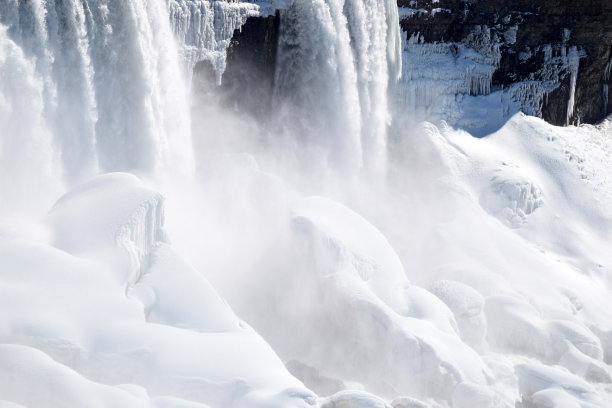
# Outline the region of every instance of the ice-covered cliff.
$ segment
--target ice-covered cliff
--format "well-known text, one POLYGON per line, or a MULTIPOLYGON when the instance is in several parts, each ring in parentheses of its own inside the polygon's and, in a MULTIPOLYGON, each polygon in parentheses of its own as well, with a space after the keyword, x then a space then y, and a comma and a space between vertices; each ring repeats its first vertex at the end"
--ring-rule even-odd
MULTIPOLYGON (((398 0, 400 24, 403 38, 403 65, 402 76, 391 102, 397 116, 408 116, 412 120, 442 120, 484 134, 490 132, 518 111, 541 117, 553 124, 595 123, 612 113, 609 92, 610 45, 612 41, 608 28, 612 22, 612 10, 607 1, 595 0, 587 2, 517 1, 504 2, 492 0, 470 2, 449 0, 398 0)), ((248 43, 237 41, 230 44, 229 53, 255 54, 277 41, 278 34, 265 30, 252 19, 245 24, 252 30, 248 43)), ((231 62, 228 77, 242 88, 248 88, 249 84, 234 75, 231 62)), ((234 90, 239 96, 230 99, 240 101, 244 95, 234 90)), ((236 32, 234 38, 239 39, 241 34, 236 32)), ((282 21, 280 14, 276 19, 282 21)))

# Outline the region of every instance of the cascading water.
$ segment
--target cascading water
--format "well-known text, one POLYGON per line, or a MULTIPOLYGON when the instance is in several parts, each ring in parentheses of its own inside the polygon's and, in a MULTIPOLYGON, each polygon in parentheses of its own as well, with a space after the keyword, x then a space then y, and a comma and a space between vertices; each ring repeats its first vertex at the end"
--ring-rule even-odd
POLYGON ((387 97, 389 84, 398 79, 401 69, 401 58, 400 35, 397 8, 393 1, 364 2, 355 0, 315 0, 310 2, 296 1, 281 14, 281 27, 275 85, 275 90, 281 126, 286 128, 291 123, 289 132, 302 138, 301 147, 304 151, 312 150, 324 158, 329 166, 354 173, 364 165, 369 168, 384 167, 386 143, 386 128, 389 122, 387 97))
MULTIPOLYGON (((168 0, 165 5, 160 2, 104 0, 73 0, 58 2, 8 0, 0 5, 0 22, 4 27, 5 58, 20 60, 27 75, 19 80, 28 82, 17 88, 36 92, 36 97, 24 97, 4 88, 4 98, 11 105, 10 126, 4 126, 2 144, 9 145, 9 133, 34 143, 43 143, 48 147, 22 155, 46 155, 37 161, 44 168, 60 163, 55 170, 38 172, 71 182, 81 181, 99 172, 123 170, 142 174, 189 173, 193 165, 189 126, 189 102, 183 66, 190 72, 196 62, 205 59, 212 61, 220 81, 225 64, 225 52, 233 31, 243 25, 247 17, 271 12, 271 6, 249 3, 168 0)), ((388 122, 387 87, 400 73, 399 27, 396 7, 391 0, 365 3, 355 0, 315 0, 294 2, 283 12, 276 81, 276 94, 280 112, 273 113, 295 143, 296 138, 304 149, 322 152, 331 167, 354 171, 365 164, 383 163, 388 122)), ((5 160, 5 176, 15 169, 5 160)), ((19 155, 12 151, 13 161, 19 155)))
POLYGON ((58 165, 57 158, 52 145, 52 136, 44 116, 45 102, 43 80, 37 75, 35 64, 25 56, 21 48, 9 38, 6 27, 0 25, 0 99, 0 213, 9 212, 17 208, 30 207, 31 201, 28 196, 30 191, 43 192, 42 196, 56 194, 59 186, 52 176, 57 173, 58 165))
MULTIPOLYGON (((36 89, 37 98, 13 93, 5 97, 13 108, 11 117, 18 129, 3 128, 3 132, 18 133, 20 139, 43 140, 51 148, 46 161, 60 160, 64 178, 70 181, 79 181, 101 172, 124 170, 155 175, 171 172, 181 174, 190 173, 192 165, 187 94, 166 8, 161 2, 104 0, 69 0, 59 2, 8 0, 0 4, 0 22, 3 26, 2 43, 11 60, 20 59, 27 75, 20 80, 29 82, 21 89, 36 89), (20 120, 18 115, 27 115, 31 120, 20 120), (37 100, 40 106, 27 106, 37 100)), ((3 173, 15 172, 16 167, 4 168, 3 173)), ((3 134, 2 141, 6 144, 9 136, 3 134)), ((1 69, 10 69, 10 65, 4 64, 1 69)))

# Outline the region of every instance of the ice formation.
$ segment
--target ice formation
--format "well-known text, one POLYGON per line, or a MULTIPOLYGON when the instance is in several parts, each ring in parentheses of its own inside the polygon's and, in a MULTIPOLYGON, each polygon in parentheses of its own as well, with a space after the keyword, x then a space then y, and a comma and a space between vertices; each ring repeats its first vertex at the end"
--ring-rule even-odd
MULTIPOLYGON (((512 27, 504 32, 483 25, 477 27, 461 42, 426 43, 420 33, 412 33, 404 42, 402 78, 394 91, 395 95, 393 107, 401 115, 433 121, 446 120, 449 124, 460 126, 480 134, 488 134, 493 130, 490 126, 491 120, 482 120, 488 117, 496 117, 502 123, 515 113, 521 111, 531 115, 541 116, 543 104, 549 93, 558 88, 567 77, 569 81, 569 95, 566 112, 566 124, 579 123, 580 119, 574 117, 575 90, 580 61, 585 55, 584 51, 566 44, 569 40, 569 33, 566 33, 562 44, 554 47, 550 44, 542 45, 520 53, 519 58, 525 60, 535 55, 542 55, 542 66, 534 77, 527 80, 517 81, 505 88, 491 89, 493 72, 499 67, 501 57, 500 46, 515 43, 517 27, 512 27)), ((409 18, 409 13, 400 9, 400 13, 409 18)))

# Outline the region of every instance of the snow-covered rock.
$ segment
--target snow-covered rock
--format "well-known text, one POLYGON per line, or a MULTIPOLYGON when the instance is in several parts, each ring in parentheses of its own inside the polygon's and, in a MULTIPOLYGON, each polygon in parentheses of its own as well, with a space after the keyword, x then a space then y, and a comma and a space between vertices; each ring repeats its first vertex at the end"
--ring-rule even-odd
POLYGON ((304 407, 316 403, 315 396, 290 375, 269 345, 251 328, 235 316, 230 308, 201 275, 180 258, 166 241, 163 223, 163 201, 158 193, 146 188, 132 175, 118 173, 99 177, 68 193, 57 202, 45 222, 51 237, 47 242, 8 236, 0 237, 0 304, 0 362, 0 399, 31 407, 48 407, 60 402, 65 406, 84 406, 93 401, 101 406, 126 406, 226 407, 231 401, 239 407, 304 407), (132 272, 136 269, 138 274, 125 274, 125 266, 132 272), (36 393, 31 392, 32 384, 36 384, 36 393))

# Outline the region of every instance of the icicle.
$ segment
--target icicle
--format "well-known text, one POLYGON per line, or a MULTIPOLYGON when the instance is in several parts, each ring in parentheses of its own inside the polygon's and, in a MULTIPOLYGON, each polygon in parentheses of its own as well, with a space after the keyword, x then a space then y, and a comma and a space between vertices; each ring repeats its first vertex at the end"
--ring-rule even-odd
POLYGON ((612 68, 612 57, 606 66, 604 72, 604 81, 603 90, 604 111, 604 115, 608 115, 609 94, 608 92, 609 88, 609 84, 606 82, 609 82, 611 78, 612 68))
POLYGON ((612 71, 612 57, 611 59, 606 66, 604 72, 604 79, 606 82, 610 80, 612 71))
POLYGON ((387 0, 385 4, 387 16, 386 21, 387 19, 387 57, 389 69, 389 79, 392 81, 396 81, 401 77, 402 71, 402 52, 401 29, 399 23, 399 16, 397 4, 396 0, 387 0))
POLYGON ((604 84, 603 87, 603 91, 604 111, 604 115, 607 115, 608 113, 609 93, 609 86, 608 84, 604 84))
POLYGON ((575 97, 576 85, 579 68, 579 64, 580 56, 575 46, 572 46, 569 51, 568 58, 568 65, 570 73, 570 91, 567 108, 566 120, 566 124, 569 125, 574 116, 575 102, 575 97))

